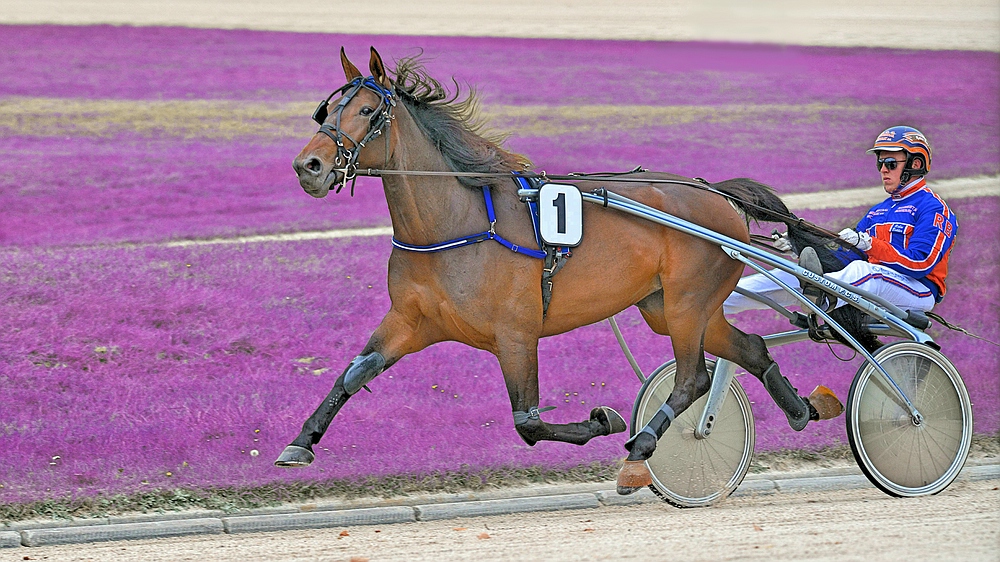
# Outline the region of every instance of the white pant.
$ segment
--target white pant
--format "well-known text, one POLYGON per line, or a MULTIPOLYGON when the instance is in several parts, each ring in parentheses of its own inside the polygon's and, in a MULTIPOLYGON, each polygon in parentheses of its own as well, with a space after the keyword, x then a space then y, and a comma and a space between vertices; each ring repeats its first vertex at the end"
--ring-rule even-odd
MULTIPOLYGON (((875 294, 905 310, 930 311, 935 303, 934 297, 927 287, 915 279, 884 266, 861 261, 853 261, 841 271, 824 274, 828 277, 875 294)), ((749 291, 766 296, 785 307, 800 304, 797 299, 762 274, 754 274, 740 278, 738 286, 749 291)), ((724 313, 728 315, 752 309, 768 309, 767 305, 733 292, 724 303, 724 313)), ((799 286, 799 280, 791 274, 776 268, 770 272, 796 290, 799 286)), ((847 304, 842 299, 838 299, 837 307, 847 304)))

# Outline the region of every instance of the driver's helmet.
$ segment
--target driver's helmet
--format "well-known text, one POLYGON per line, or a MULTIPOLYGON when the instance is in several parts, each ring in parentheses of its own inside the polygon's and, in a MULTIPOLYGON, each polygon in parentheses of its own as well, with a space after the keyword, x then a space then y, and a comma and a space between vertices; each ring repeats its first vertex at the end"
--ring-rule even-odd
POLYGON ((904 126, 895 126, 887 129, 878 136, 873 147, 866 153, 876 153, 880 151, 904 151, 908 153, 904 170, 913 175, 924 175, 929 171, 931 164, 931 148, 925 136, 918 130, 912 127, 904 126), (913 160, 918 154, 923 163, 922 168, 912 168, 913 160))

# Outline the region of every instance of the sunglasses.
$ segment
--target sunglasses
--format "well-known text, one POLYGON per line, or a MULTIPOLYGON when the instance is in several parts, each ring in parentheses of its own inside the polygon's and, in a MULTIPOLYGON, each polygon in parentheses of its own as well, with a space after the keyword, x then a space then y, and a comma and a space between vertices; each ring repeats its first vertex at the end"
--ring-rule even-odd
POLYGON ((890 157, 882 159, 877 159, 877 168, 880 172, 884 164, 888 170, 891 171, 895 170, 897 166, 906 163, 899 161, 893 157, 890 157))

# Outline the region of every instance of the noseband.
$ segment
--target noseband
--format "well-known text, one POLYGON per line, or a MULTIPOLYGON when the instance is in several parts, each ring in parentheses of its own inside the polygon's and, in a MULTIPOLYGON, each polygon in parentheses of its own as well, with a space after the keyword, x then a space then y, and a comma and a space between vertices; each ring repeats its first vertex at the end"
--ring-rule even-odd
MULTIPOLYGON (((361 148, 374 139, 383 134, 394 117, 392 112, 396 104, 395 96, 392 90, 384 88, 376 82, 373 76, 365 78, 358 77, 336 90, 320 103, 312 117, 321 126, 317 132, 326 135, 337 144, 337 153, 333 171, 343 173, 343 180, 339 182, 335 192, 339 193, 348 181, 352 181, 352 195, 353 193, 353 183, 356 178, 357 162, 361 148), (367 133, 359 142, 341 130, 341 119, 343 110, 362 88, 370 90, 379 96, 380 102, 372 114, 367 133), (344 94, 334 110, 335 120, 334 126, 326 123, 330 116, 328 108, 331 99, 339 94, 344 94), (349 150, 344 143, 344 138, 348 139, 353 145, 349 150)), ((389 143, 389 135, 385 133, 386 149, 386 164, 388 159, 389 143)))

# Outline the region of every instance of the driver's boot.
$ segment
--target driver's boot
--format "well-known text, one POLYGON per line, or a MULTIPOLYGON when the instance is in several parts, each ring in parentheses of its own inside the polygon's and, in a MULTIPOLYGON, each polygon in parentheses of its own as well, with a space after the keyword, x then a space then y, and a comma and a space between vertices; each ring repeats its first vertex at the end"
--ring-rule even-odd
MULTIPOLYGON (((836 297, 832 297, 815 285, 800 280, 800 288, 803 294, 824 311, 832 310, 836 302, 836 297)), ((804 247, 800 253, 798 263, 801 267, 821 276, 823 275, 822 265, 814 248, 810 247, 804 247)))

